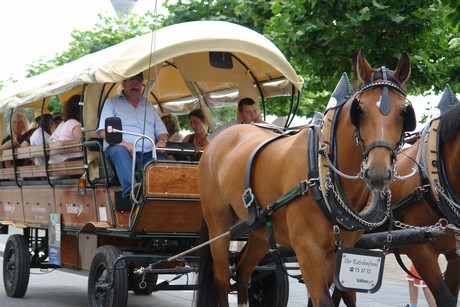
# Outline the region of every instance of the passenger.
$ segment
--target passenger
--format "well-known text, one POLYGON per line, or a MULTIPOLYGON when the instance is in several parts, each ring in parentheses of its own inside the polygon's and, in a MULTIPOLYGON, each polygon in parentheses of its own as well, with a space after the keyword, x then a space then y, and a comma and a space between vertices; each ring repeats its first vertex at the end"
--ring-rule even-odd
POLYGON ((51 124, 51 129, 52 133, 50 138, 49 140, 50 144, 51 142, 55 142, 59 140, 59 136, 62 128, 64 124, 63 115, 63 114, 59 112, 60 113, 53 113, 51 124))
MULTIPOLYGON (((26 133, 29 127, 29 122, 27 118, 24 114, 17 112, 12 117, 12 133, 13 137, 11 137, 11 134, 6 137, 2 140, 1 148, 2 150, 11 148, 20 144, 21 139, 26 133)), ((12 161, 5 161, 3 167, 13 167, 12 161)))
MULTIPOLYGON (((179 125, 179 123, 177 119, 174 115, 170 114, 165 114, 161 116, 161 118, 168 132, 168 143, 174 142, 175 143, 181 143, 183 139, 183 137, 180 132, 179 125)), ((176 160, 175 156, 172 153, 164 152, 165 157, 169 160, 176 160)), ((166 147, 168 147, 172 144, 170 144, 166 147)))
POLYGON ((161 116, 161 118, 167 129, 168 133, 168 142, 182 142, 183 138, 183 137, 180 132, 180 128, 179 123, 177 119, 174 115, 170 114, 165 114, 161 116))
MULTIPOLYGON (((194 133, 188 135, 184 137, 183 143, 192 143, 195 149, 203 150, 209 143, 207 136, 208 136, 207 129, 207 123, 202 110, 197 109, 192 111, 188 116, 190 124, 194 133)), ((201 157, 201 153, 197 153, 189 160, 198 161, 201 157)))
MULTIPOLYGON (((49 139, 51 134, 51 119, 52 117, 49 111, 45 108, 42 115, 40 109, 38 109, 34 112, 35 120, 37 127, 34 131, 30 138, 25 140, 21 143, 21 147, 39 145, 43 145, 43 140, 47 144, 49 143, 49 139)), ((33 159, 35 165, 45 165, 45 157, 37 157, 33 159)))
POLYGON ((242 98, 238 103, 238 111, 241 119, 243 123, 249 124, 252 123, 265 123, 262 119, 255 102, 252 98, 242 98))
MULTIPOLYGON (((121 119, 123 130, 149 136, 156 142, 156 148, 162 148, 166 147, 167 139, 168 135, 167 130, 153 106, 147 100, 142 94, 143 84, 143 76, 141 73, 122 82, 123 89, 121 94, 111 97, 107 99, 102 109, 99 125, 97 132, 104 140, 106 139, 105 128, 105 119, 111 117, 118 117, 121 119)), ((122 188, 122 198, 129 198, 132 182, 132 155, 136 153, 136 161, 138 167, 141 163, 145 164, 152 160, 152 152, 153 148, 151 143, 147 141, 139 141, 135 149, 133 144, 137 137, 123 133, 123 141, 118 145, 109 145, 104 141, 104 154, 114 167, 122 188)), ((162 160, 167 159, 163 154, 157 153, 157 159, 162 160)))
POLYGON ((188 116, 190 124, 192 128, 194 133, 188 135, 184 137, 183 142, 186 143, 193 143, 196 149, 203 149, 210 143, 207 139, 208 134, 207 131, 207 123, 202 110, 197 109, 192 111, 188 116))
POLYGON ((29 122, 25 115, 21 113, 18 112, 13 115, 12 120, 12 131, 13 137, 11 137, 11 134, 6 137, 2 140, 2 144, 1 149, 5 149, 13 147, 13 142, 14 144, 15 145, 19 145, 18 142, 18 138, 20 139, 21 136, 26 133, 29 127, 29 122))
MULTIPOLYGON (((64 111, 63 118, 65 119, 60 130, 58 141, 71 141, 69 140, 81 141, 82 135, 81 125, 80 120, 80 109, 79 104, 81 97, 80 95, 73 95, 64 105, 64 111)), ((78 160, 83 157, 83 151, 79 152, 72 152, 54 156, 50 158, 50 163, 54 163, 62 161, 78 160)))

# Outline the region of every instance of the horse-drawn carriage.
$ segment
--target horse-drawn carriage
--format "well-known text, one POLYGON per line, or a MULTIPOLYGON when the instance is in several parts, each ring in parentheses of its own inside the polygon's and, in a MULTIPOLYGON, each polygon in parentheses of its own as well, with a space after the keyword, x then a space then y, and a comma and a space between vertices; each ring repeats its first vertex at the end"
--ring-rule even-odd
MULTIPOLYGON (((26 294, 30 268, 66 267, 89 271, 88 294, 90 306, 126 306, 128 290, 143 294, 165 289, 198 289, 197 306, 226 306, 229 290, 237 288, 239 304, 255 306, 287 305, 288 291, 285 261, 298 262, 313 305, 332 305, 328 287, 332 281, 336 252, 356 257, 351 249, 366 229, 382 228, 389 219, 391 200, 389 186, 395 177, 396 155, 402 145, 405 133, 415 127, 415 115, 411 105, 407 104, 404 84, 410 73, 410 60, 404 53, 394 72, 382 67, 374 71, 360 52, 358 70, 365 84, 354 94, 346 77, 342 79, 325 114, 322 126, 312 125, 299 129, 280 128, 274 129, 252 125, 234 125, 216 134, 199 161, 155 161, 145 166, 139 175, 140 185, 132 188, 132 206, 126 206, 117 198, 120 188, 104 158, 100 141, 95 133, 101 108, 106 98, 115 94, 120 81, 142 72, 145 80, 145 94, 161 113, 185 114, 198 107, 203 110, 213 132, 217 127, 215 111, 221 107, 234 108, 239 98, 250 97, 264 105, 273 96, 290 96, 291 110, 295 110, 303 81, 276 47, 261 35, 242 27, 224 22, 193 22, 167 27, 150 34, 132 39, 27 80, 0 92, 0 110, 11 117, 18 109, 29 107, 45 109, 49 98, 58 95, 62 101, 74 94, 81 94, 82 142, 64 142, 33 148, 18 148, 2 151, 1 159, 13 166, 1 169, 0 194, 0 222, 2 233, 12 226, 24 229, 24 235, 10 235, 5 249, 3 268, 5 290, 10 297, 22 297, 26 294), (18 167, 16 160, 83 150, 83 160, 18 167), (198 284, 172 285, 156 283, 160 274, 188 274, 199 270, 198 284), (229 252, 232 239, 245 242, 243 249, 229 252), (210 240, 197 244, 200 233, 208 234, 210 240), (288 247, 285 254, 277 246, 288 247), (230 283, 231 277, 237 282, 233 287, 230 283)), ((112 131, 123 133, 123 128, 108 122, 112 131)), ((186 155, 187 149, 169 149, 186 155)), ((375 257, 382 259, 384 250, 375 257)))
MULTIPOLYGON (((196 151, 178 148, 167 149, 176 156, 178 160, 156 161, 147 165, 138 179, 141 184, 140 195, 132 200, 133 205, 127 207, 117 198, 121 187, 114 179, 113 170, 104 158, 100 140, 95 132, 101 108, 106 98, 116 94, 122 80, 142 72, 144 76, 145 96, 157 107, 158 113, 187 114, 195 108, 203 109, 212 132, 222 123, 216 113, 221 110, 233 113, 236 119, 236 103, 241 98, 250 97, 264 105, 270 97, 287 96, 286 101, 295 109, 303 82, 276 46, 263 36, 244 27, 224 22, 193 22, 167 27, 141 37, 137 37, 13 85, 0 93, 0 108, 3 116, 11 118, 15 112, 29 113, 33 110, 45 111, 51 97, 57 96, 64 102, 76 93, 82 96, 80 105, 83 135, 81 143, 70 141, 3 150, 1 160, 8 166, 0 169, 0 222, 2 234, 7 234, 9 226, 24 229, 23 234, 10 236, 4 253, 3 276, 5 290, 10 297, 22 297, 26 294, 30 268, 56 268, 63 267, 89 271, 89 304, 93 306, 123 306, 127 304, 128 289, 146 295, 158 290, 195 289, 195 284, 177 285, 157 284, 158 274, 185 274, 196 271, 197 256, 192 254, 162 264, 146 274, 136 274, 138 269, 158 260, 164 260, 196 245, 202 217, 198 184, 198 162, 180 158, 196 151), (85 154, 81 160, 35 165, 19 166, 18 160, 44 156, 48 158, 64 153, 81 151, 85 154), (112 268, 120 255, 126 257, 119 262, 125 264, 121 270, 112 268)), ((3 127, 9 134, 11 126, 3 127)))

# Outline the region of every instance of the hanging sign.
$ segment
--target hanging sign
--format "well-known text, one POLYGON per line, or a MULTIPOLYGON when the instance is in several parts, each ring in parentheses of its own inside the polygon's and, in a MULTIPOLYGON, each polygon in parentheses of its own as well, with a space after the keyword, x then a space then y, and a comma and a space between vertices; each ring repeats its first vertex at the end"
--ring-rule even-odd
POLYGON ((340 246, 337 251, 335 271, 334 272, 334 283, 337 288, 342 291, 347 291, 373 293, 379 290, 381 286, 385 256, 382 250, 370 250, 354 248, 349 248, 340 246))

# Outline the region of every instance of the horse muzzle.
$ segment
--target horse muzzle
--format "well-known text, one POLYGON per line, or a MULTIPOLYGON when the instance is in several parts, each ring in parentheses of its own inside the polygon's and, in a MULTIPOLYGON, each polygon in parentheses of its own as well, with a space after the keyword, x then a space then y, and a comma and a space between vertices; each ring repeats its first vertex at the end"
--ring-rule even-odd
POLYGON ((375 191, 385 191, 393 180, 393 172, 392 168, 388 168, 378 169, 374 167, 365 167, 363 171, 363 178, 370 190, 375 191))
POLYGON ((363 178, 371 191, 384 191, 390 184, 393 180, 394 174, 394 166, 396 162, 395 156, 395 151, 389 142, 382 141, 377 141, 368 146, 363 153, 364 164, 363 165, 362 174, 363 178))

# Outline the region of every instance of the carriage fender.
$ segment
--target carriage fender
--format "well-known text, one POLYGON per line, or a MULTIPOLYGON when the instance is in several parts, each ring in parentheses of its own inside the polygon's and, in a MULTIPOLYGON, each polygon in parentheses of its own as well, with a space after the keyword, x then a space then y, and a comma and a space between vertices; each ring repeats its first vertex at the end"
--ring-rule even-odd
POLYGON ((107 229, 111 227, 111 226, 109 223, 105 222, 88 222, 77 232, 80 233, 93 233, 98 229, 107 229))

